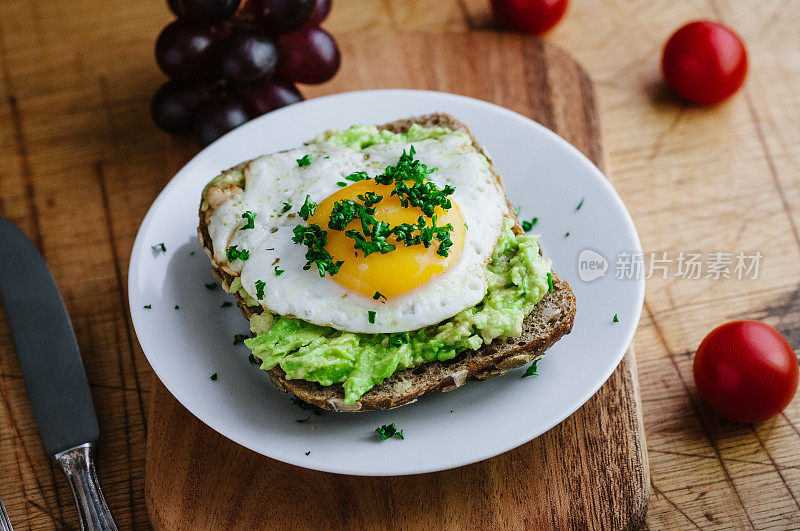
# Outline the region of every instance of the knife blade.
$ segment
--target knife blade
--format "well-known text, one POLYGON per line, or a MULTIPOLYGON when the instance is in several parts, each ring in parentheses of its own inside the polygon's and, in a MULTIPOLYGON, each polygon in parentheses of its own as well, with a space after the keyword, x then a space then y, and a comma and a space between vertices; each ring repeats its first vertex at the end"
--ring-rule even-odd
POLYGON ((54 279, 45 261, 34 245, 20 229, 9 220, 0 217, 0 295, 10 326, 29 400, 47 453, 54 457, 67 477, 78 505, 82 529, 117 529, 100 489, 93 463, 94 443, 99 439, 99 428, 89 387, 72 324, 54 279))

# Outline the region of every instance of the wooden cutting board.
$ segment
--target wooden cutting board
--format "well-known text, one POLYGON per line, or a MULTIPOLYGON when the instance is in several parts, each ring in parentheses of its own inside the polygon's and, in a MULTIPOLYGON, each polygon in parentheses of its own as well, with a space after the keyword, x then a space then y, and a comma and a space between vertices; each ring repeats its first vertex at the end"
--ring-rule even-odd
MULTIPOLYGON (((351 477, 306 470, 258 455, 217 434, 185 410, 154 376, 152 388, 146 464, 146 502, 153 527, 164 529, 348 528, 352 529, 467 528, 636 528, 644 522, 649 494, 649 474, 633 352, 629 351, 606 384, 577 412, 544 435, 503 455, 472 465, 438 473, 390 478, 351 477)), ((343 68, 331 83, 303 91, 308 97, 356 89, 379 88, 416 88, 446 91, 491 101, 527 116, 553 130, 573 144, 602 169, 604 160, 593 86, 585 71, 563 50, 533 37, 488 33, 450 34, 353 34, 340 39, 343 56, 343 68)))

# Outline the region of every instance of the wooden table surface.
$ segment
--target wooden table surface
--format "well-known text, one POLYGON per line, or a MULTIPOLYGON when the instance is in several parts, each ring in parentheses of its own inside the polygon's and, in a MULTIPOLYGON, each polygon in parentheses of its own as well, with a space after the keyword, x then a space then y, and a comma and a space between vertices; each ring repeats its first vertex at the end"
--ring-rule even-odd
MULTIPOLYGON (((675 277, 675 262, 664 280, 658 272, 648 283, 645 307, 635 342, 651 469, 652 491, 647 527, 800 528, 800 398, 778 417, 761 425, 736 425, 720 419, 699 398, 690 375, 693 352, 706 332, 720 322, 743 317, 763 319, 779 328, 796 348, 800 343, 800 99, 800 1, 574 0, 564 22, 546 37, 579 58, 598 89, 609 172, 635 220, 646 252, 676 260, 681 252, 762 254, 758 279, 687 279, 675 277), (713 109, 694 108, 671 98, 659 82, 658 63, 663 42, 676 27, 695 18, 715 18, 732 26, 743 36, 750 54, 751 71, 745 89, 727 104, 713 109)), ((170 140, 151 125, 147 109, 150 96, 162 81, 151 54, 155 37, 170 17, 163 0, 81 0, 14 0, 0 3, 0 214, 20 224, 44 253, 61 288, 73 319, 97 406, 103 437, 99 455, 101 479, 118 522, 124 528, 148 526, 143 502, 145 425, 150 370, 132 331, 126 300, 128 256, 138 225, 152 199, 170 178, 163 169, 180 161, 167 161, 170 140)), ((6 321, 0 315, 0 493, 18 530, 76 527, 76 515, 67 486, 44 453, 25 393, 6 321)), ((337 0, 326 26, 335 34, 391 27, 432 31, 481 29, 492 25, 485 0, 337 0)), ((308 97, 326 92, 323 86, 304 90, 308 97)))

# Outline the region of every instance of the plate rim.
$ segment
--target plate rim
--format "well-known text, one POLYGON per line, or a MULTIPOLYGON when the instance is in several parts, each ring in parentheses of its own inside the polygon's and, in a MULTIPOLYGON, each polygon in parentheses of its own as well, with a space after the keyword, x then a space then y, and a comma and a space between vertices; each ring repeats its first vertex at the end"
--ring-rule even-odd
POLYGON ((138 336, 140 312, 134 310, 134 284, 135 272, 144 256, 144 237, 168 192, 186 178, 183 174, 190 174, 194 166, 229 135, 240 135, 281 113, 296 112, 298 108, 311 104, 318 105, 342 99, 378 95, 388 97, 410 95, 460 101, 486 108, 533 127, 563 147, 574 157, 578 159, 597 177, 616 205, 633 237, 635 246, 629 251, 642 252, 641 242, 634 221, 623 201, 606 176, 590 159, 574 146, 552 130, 526 116, 486 100, 440 91, 416 89, 366 89, 338 93, 317 97, 276 110, 256 118, 224 135, 192 157, 169 181, 159 193, 148 209, 138 229, 131 252, 128 269, 128 303, 132 324, 141 348, 152 371, 172 396, 195 417, 208 427, 227 439, 260 455, 302 468, 337 474, 371 477, 401 476, 436 472, 458 468, 486 460, 514 449, 543 435, 564 421, 586 403, 608 380, 629 351, 640 320, 644 302, 645 282, 643 277, 636 281, 636 299, 634 319, 625 319, 629 325, 623 339, 624 347, 596 385, 590 388, 565 410, 564 414, 525 435, 478 454, 470 453, 469 457, 441 466, 423 466, 396 471, 391 470, 367 474, 336 465, 303 462, 289 453, 268 454, 243 441, 232 431, 213 421, 213 417, 203 414, 203 410, 184 402, 172 391, 162 375, 153 365, 138 336))

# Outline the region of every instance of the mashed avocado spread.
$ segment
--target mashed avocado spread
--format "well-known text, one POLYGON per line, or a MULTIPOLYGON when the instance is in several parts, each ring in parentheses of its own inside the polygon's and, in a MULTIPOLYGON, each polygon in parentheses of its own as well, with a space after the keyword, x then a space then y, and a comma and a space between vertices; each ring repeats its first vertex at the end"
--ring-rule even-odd
POLYGON ((506 219, 491 261, 487 266, 488 291, 484 299, 476 306, 465 310, 438 324, 410 332, 389 334, 364 334, 344 332, 284 316, 266 316, 251 319, 251 329, 257 336, 245 341, 265 371, 279 365, 290 379, 303 379, 326 385, 343 383, 346 404, 353 404, 366 392, 397 371, 429 362, 450 360, 465 350, 475 349, 496 339, 520 335, 524 319, 548 291, 547 275, 551 268, 551 261, 540 257, 536 236, 516 235, 512 232, 513 223, 506 219))

